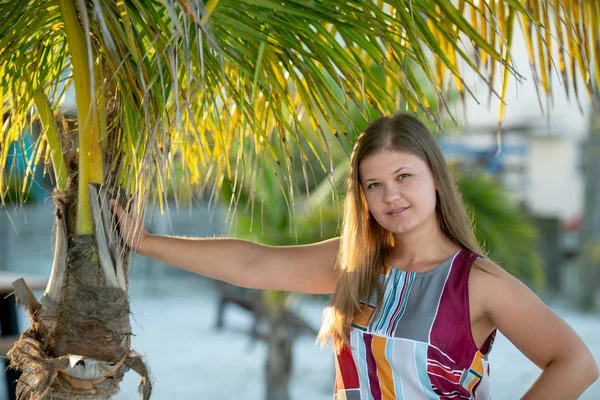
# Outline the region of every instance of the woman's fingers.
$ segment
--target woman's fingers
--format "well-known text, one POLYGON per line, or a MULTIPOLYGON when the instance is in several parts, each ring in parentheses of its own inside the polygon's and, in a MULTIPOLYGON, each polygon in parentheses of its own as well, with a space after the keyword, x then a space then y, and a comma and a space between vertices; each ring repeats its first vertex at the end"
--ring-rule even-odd
POLYGON ((119 218, 120 218, 123 212, 123 210, 121 206, 114 200, 111 199, 110 201, 110 205, 111 209, 115 215, 119 218))
POLYGON ((131 214, 123 209, 121 205, 114 200, 110 200, 110 205, 111 209, 117 218, 120 230, 122 236, 130 247, 137 248, 144 234, 146 233, 140 220, 131 216, 131 214))

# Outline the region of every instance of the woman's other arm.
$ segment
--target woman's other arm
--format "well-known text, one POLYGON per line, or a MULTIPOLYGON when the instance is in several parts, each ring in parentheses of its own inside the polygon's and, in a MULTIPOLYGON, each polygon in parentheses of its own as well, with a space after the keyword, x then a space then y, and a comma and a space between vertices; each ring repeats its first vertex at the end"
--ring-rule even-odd
POLYGON ((577 399, 599 376, 598 367, 590 351, 576 332, 537 297, 527 286, 487 259, 479 259, 474 262, 470 284, 480 288, 474 291, 482 293, 478 300, 482 302, 484 311, 489 320, 528 358, 542 370, 542 374, 522 398, 527 400, 542 399, 553 399, 558 400, 577 399))

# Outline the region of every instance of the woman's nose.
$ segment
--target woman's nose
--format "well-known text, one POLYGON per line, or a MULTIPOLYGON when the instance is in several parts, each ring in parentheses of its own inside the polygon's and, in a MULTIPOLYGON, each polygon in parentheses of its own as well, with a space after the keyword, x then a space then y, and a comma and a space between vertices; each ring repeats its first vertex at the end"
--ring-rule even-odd
POLYGON ((383 190, 385 190, 384 195, 384 201, 387 203, 393 203, 395 202, 403 196, 398 188, 391 187, 391 189, 388 185, 388 187, 383 190))

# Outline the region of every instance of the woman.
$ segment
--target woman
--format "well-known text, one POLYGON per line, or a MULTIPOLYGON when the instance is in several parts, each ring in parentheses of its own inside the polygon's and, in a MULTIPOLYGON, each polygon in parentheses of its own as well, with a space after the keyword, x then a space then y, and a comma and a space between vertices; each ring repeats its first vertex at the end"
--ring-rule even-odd
POLYGON ((468 218, 440 149, 427 128, 413 115, 401 113, 391 117, 382 117, 372 122, 358 140, 352 153, 345 204, 342 236, 310 245, 272 247, 237 239, 189 239, 150 235, 117 204, 112 204, 126 242, 137 252, 162 262, 206 276, 248 288, 275 289, 308 293, 333 293, 331 304, 326 310, 319 341, 332 343, 336 356, 335 399, 412 399, 464 398, 488 399, 490 395, 488 356, 497 328, 543 372, 523 399, 575 399, 598 378, 598 368, 589 350, 576 333, 523 284, 485 257, 475 241, 468 218))

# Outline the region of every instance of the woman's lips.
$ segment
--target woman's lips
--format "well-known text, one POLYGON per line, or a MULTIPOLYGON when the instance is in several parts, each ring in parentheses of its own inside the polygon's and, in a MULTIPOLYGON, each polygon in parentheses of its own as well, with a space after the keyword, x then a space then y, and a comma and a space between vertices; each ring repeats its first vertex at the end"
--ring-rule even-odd
POLYGON ((406 211, 406 210, 410 208, 410 206, 408 207, 402 207, 394 210, 390 212, 388 212, 388 215, 397 216, 395 215, 400 215, 406 211))

